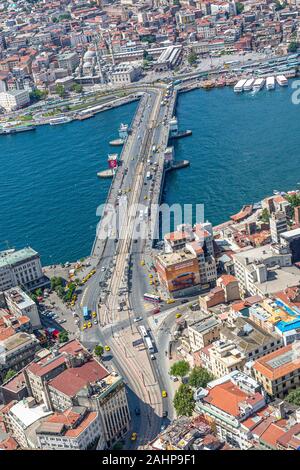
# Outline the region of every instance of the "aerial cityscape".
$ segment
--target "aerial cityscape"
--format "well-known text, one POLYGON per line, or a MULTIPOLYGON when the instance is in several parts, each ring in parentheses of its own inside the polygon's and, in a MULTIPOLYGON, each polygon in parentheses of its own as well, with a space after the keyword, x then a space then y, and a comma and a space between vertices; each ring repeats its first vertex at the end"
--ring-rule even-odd
POLYGON ((129 462, 113 459, 112 455, 142 455, 176 451, 175 464, 195 463, 194 457, 202 450, 300 450, 300 139, 298 129, 300 94, 300 7, 298 1, 258 0, 2 0, 0 8, 0 450, 61 450, 98 451, 98 455, 111 455, 109 464, 129 462))

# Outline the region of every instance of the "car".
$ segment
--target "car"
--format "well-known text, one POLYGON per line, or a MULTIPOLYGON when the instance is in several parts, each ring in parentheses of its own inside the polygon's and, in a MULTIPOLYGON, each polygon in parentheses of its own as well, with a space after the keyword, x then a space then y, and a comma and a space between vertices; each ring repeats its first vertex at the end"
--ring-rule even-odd
POLYGON ((182 315, 180 313, 176 313, 176 317, 177 319, 181 317, 182 315))
POLYGON ((96 319, 95 318, 93 322, 96 326, 98 324, 98 320, 96 319))
POLYGON ((164 411, 162 416, 164 417, 162 418, 166 418, 168 415, 168 411, 164 411))
POLYGON ((103 272, 107 269, 104 267, 103 267, 101 268, 101 272, 103 272))
POLYGON ((137 437, 137 433, 135 432, 133 432, 131 436, 131 441, 136 441, 137 437))
POLYGON ((140 409, 139 408, 135 408, 135 415, 138 415, 136 416, 140 415, 140 409))
POLYGON ((166 424, 162 424, 160 428, 160 430, 161 432, 165 430, 167 426, 166 424))
POLYGON ((151 279, 149 282, 149 285, 153 285, 153 281, 151 279))
POLYGON ((141 321, 142 319, 142 318, 140 315, 139 317, 135 317, 133 320, 135 323, 141 321))
POLYGON ((109 352, 110 351, 110 347, 107 345, 104 346, 105 351, 109 352))
POLYGON ((168 298, 166 301, 167 304, 171 304, 175 302, 175 300, 171 298, 168 298))
POLYGON ((89 321, 87 324, 88 328, 91 328, 92 327, 92 323, 89 321))
POLYGON ((166 391, 164 390, 162 390, 162 397, 165 398, 168 396, 166 391))
POLYGON ((172 376, 171 374, 170 378, 173 382, 177 382, 178 380, 179 379, 175 376, 172 376))
POLYGON ((155 360, 156 358, 154 354, 151 354, 150 356, 151 360, 155 360))
POLYGON ((143 266, 145 265, 145 261, 143 260, 141 260, 140 265, 143 266))
POLYGON ((149 277, 150 279, 153 278, 153 274, 149 274, 149 277))
POLYGON ((66 322, 66 320, 65 319, 61 319, 57 321, 59 322, 57 323, 62 324, 66 322))
POLYGON ((92 317, 95 318, 97 317, 97 314, 94 310, 92 313, 92 317))
POLYGON ((181 304, 187 303, 188 301, 188 299, 183 299, 182 301, 181 299, 181 304))

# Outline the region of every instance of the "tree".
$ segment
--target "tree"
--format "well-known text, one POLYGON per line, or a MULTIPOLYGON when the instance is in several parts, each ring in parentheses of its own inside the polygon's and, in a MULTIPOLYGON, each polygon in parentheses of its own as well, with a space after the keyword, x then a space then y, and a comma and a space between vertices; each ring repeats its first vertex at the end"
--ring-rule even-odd
POLYGON ((285 1, 282 3, 281 4, 280 0, 275 0, 275 10, 278 11, 284 9, 286 6, 287 5, 285 1))
POLYGON ((197 55, 192 49, 191 51, 188 55, 188 59, 187 57, 188 62, 190 65, 194 65, 196 63, 197 59, 197 55))
POLYGON ((48 93, 46 90, 44 91, 38 89, 34 89, 30 94, 30 96, 31 100, 36 101, 42 100, 42 99, 46 98, 46 97, 48 93))
POLYGON ((300 406, 300 388, 298 388, 298 389, 290 391, 286 398, 286 401, 289 403, 291 403, 297 406, 300 406))
POLYGON ((288 47, 288 52, 293 53, 297 52, 298 48, 298 43, 296 41, 292 41, 292 43, 291 41, 288 47))
POLYGON ((83 89, 82 85, 77 83, 76 83, 72 85, 72 91, 76 92, 77 93, 81 93, 83 89))
POLYGON ((36 290, 35 293, 37 297, 42 297, 43 296, 43 292, 41 288, 40 288, 36 290))
POLYGON ((195 402, 193 396, 193 391, 189 385, 185 384, 181 384, 177 391, 176 391, 173 403, 175 409, 178 416, 191 416, 194 410, 195 404, 195 402))
POLYGON ((60 343, 68 342, 69 341, 68 332, 66 331, 61 331, 58 336, 59 342, 60 343))
POLYGON ((12 370, 14 369, 9 369, 6 374, 4 378, 4 382, 8 381, 9 380, 16 375, 16 371, 12 370))
POLYGON ((240 2, 237 2, 236 5, 236 9, 237 15, 241 14, 243 12, 244 8, 244 4, 240 2))
POLYGON ((269 223, 270 215, 267 208, 264 208, 262 211, 260 218, 260 220, 264 222, 265 223, 269 223))
POLYGON ((201 387, 205 388, 207 385, 207 383, 214 379, 213 375, 211 374, 205 369, 201 367, 197 366, 195 366, 192 370, 189 377, 189 385, 195 388, 199 388, 201 387))
POLYGON ((170 370, 170 374, 174 376, 176 376, 183 377, 188 374, 190 367, 187 361, 181 360, 182 361, 177 361, 177 362, 173 364, 170 370))
POLYGON ((97 345, 94 349, 94 354, 99 357, 101 357, 103 355, 104 351, 104 350, 103 346, 99 345, 97 345))
POLYGON ((300 205, 300 194, 296 193, 289 195, 286 196, 286 198, 293 208, 294 208, 300 205))
POLYGON ((63 285, 64 282, 62 277, 54 277, 56 276, 52 277, 50 283, 51 281, 51 288, 53 291, 56 287, 60 286, 64 286, 63 285))
POLYGON ((65 289, 61 286, 57 286, 55 289, 55 291, 60 298, 63 298, 65 294, 65 289))
POLYGON ((63 85, 57 84, 55 88, 55 91, 58 96, 62 98, 65 97, 66 93, 65 89, 63 85))

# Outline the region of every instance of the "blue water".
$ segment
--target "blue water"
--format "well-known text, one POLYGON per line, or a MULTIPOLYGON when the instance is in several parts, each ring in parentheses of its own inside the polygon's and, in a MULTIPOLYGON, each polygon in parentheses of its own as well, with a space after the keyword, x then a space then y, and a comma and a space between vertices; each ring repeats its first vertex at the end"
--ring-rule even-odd
POLYGON ((130 122, 137 106, 137 102, 96 115, 93 119, 57 126, 41 126, 34 132, 0 137, 0 249, 4 249, 8 246, 18 248, 29 245, 41 253, 43 265, 59 262, 76 260, 90 253, 95 233, 95 227, 99 220, 96 215, 97 206, 105 201, 111 180, 99 179, 95 173, 107 167, 107 154, 116 150, 109 146, 108 141, 116 137, 120 122, 130 122))
MULTIPOLYGON (((286 190, 295 187, 300 180, 300 138, 299 127, 300 107, 291 103, 291 87, 268 92, 264 90, 254 95, 247 93, 236 96, 231 88, 217 89, 210 91, 200 90, 180 95, 177 112, 181 129, 192 129, 194 135, 176 142, 176 159, 190 159, 191 167, 168 175, 166 181, 165 202, 187 204, 203 203, 205 207, 205 217, 215 224, 220 223, 239 210, 242 204, 255 202, 275 190, 286 190)), ((0 137, 0 248, 29 245, 40 252, 43 264, 77 259, 90 253, 97 221, 96 207, 105 201, 110 180, 98 180, 96 172, 106 167, 107 154, 113 150, 107 142, 116 136, 120 122, 130 122, 138 104, 134 103, 127 106, 101 113, 92 119, 60 126, 44 126, 31 133, 0 137)))
POLYGON ((286 190, 297 187, 297 183, 300 182, 300 105, 292 105, 291 96, 292 90, 290 86, 286 88, 277 88, 273 91, 263 90, 255 94, 247 93, 236 95, 231 88, 216 89, 209 91, 199 90, 180 95, 178 103, 177 113, 180 129, 193 129, 193 135, 176 142, 176 159, 188 158, 191 163, 190 167, 167 175, 165 201, 170 204, 177 202, 184 204, 204 204, 205 217, 214 224, 223 222, 240 209, 243 204, 256 202, 276 190, 286 190))

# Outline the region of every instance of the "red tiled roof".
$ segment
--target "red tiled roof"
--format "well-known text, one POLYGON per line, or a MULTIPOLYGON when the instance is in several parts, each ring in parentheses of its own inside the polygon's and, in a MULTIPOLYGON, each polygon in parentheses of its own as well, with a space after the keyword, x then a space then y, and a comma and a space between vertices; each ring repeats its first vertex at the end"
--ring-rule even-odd
POLYGON ((56 389, 67 396, 72 397, 80 390, 90 383, 93 383, 98 380, 102 380, 104 378, 109 374, 107 370, 97 362, 94 360, 92 360, 79 367, 69 368, 64 371, 56 377, 48 382, 52 388, 56 389))

